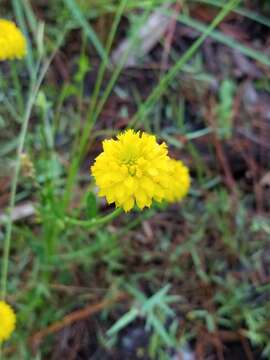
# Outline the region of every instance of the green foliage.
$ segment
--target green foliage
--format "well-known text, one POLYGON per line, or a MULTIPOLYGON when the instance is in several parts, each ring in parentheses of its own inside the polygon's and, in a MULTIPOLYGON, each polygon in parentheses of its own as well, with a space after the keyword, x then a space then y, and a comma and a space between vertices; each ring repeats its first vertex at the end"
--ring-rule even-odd
POLYGON ((90 191, 87 195, 86 200, 86 209, 88 218, 92 218, 96 217, 97 213, 97 204, 96 195, 91 192, 90 191))
POLYGON ((224 79, 221 83, 219 91, 219 104, 217 107, 217 114, 219 134, 220 137, 226 139, 230 139, 232 135, 233 123, 232 125, 233 109, 233 101, 235 93, 235 86, 234 82, 228 79, 224 79))
POLYGON ((175 318, 175 313, 172 309, 172 304, 179 302, 181 300, 179 296, 169 295, 170 285, 166 285, 155 294, 149 298, 148 298, 140 291, 135 287, 131 286, 127 286, 127 290, 134 296, 135 305, 118 320, 107 332, 109 336, 117 335, 121 330, 134 322, 139 318, 145 320, 145 331, 150 334, 149 354, 153 359, 158 357, 159 359, 164 347, 173 348, 177 347, 178 342, 176 337, 177 325, 171 321, 175 318), (170 326, 166 325, 168 321, 172 322, 170 326))
MULTIPOLYGON (((138 48, 138 34, 153 11, 163 4, 165 0, 103 1, 66 0, 62 2, 53 1, 41 11, 45 24, 40 21, 29 1, 15 1, 7 8, 28 37, 29 50, 26 62, 1 65, 0 85, 0 137, 1 175, 12 173, 18 143, 24 139, 21 149, 32 160, 33 174, 27 178, 19 176, 15 201, 21 204, 30 201, 36 212, 28 219, 21 219, 14 223, 11 239, 11 254, 9 262, 8 300, 13 303, 18 314, 17 331, 8 346, 17 350, 6 358, 36 359, 50 358, 56 336, 46 338, 34 357, 27 342, 33 333, 63 318, 66 314, 122 291, 129 295, 129 301, 122 305, 116 303, 97 314, 98 324, 98 347, 112 350, 124 331, 142 321, 149 339, 147 353, 151 359, 167 359, 169 350, 178 349, 190 340, 196 341, 202 330, 211 334, 223 329, 242 334, 253 346, 261 349, 265 357, 269 357, 269 284, 254 281, 254 275, 260 274, 264 254, 268 251, 270 228, 269 220, 262 214, 254 216, 253 204, 255 197, 250 191, 240 190, 235 204, 222 182, 222 176, 216 169, 216 161, 209 143, 206 154, 201 148, 203 141, 207 142, 213 129, 203 125, 205 95, 213 82, 213 76, 206 71, 203 58, 197 50, 207 36, 265 66, 269 65, 269 57, 257 49, 248 47, 226 35, 213 29, 226 13, 216 18, 210 27, 186 15, 191 5, 188 1, 183 4, 186 12, 179 15, 176 20, 202 33, 189 49, 179 53, 172 47, 169 57, 170 69, 161 75, 154 70, 155 83, 148 98, 137 83, 123 84, 122 78, 129 74, 124 67, 129 50, 138 48), (107 126, 106 103, 122 115, 131 120, 128 126, 143 127, 168 143, 173 154, 177 158, 180 149, 192 166, 193 181, 189 199, 181 205, 158 204, 145 212, 125 215, 115 222, 110 217, 109 222, 90 228, 68 223, 67 218, 77 217, 90 221, 103 214, 103 204, 99 204, 89 176, 89 162, 99 148, 101 137, 113 134, 126 122, 117 122, 112 116, 112 126, 107 126), (131 47, 113 68, 110 63, 110 56, 122 35, 121 21, 124 16, 131 47), (100 39, 95 22, 107 16, 113 17, 105 44, 100 39), (185 89, 185 80, 190 86, 190 92, 199 98, 195 114, 188 119, 191 99, 185 89), (119 93, 125 95, 125 110, 117 102, 119 93), (18 128, 29 121, 23 136, 18 137, 18 128), (128 105, 132 97, 135 113, 132 117, 128 105), (55 75, 63 65, 65 71, 59 80, 55 75), (56 61, 52 63, 49 57, 59 50, 56 61), (70 51, 76 35, 75 50, 70 51), (207 161, 214 158, 214 164, 207 161)), ((225 77, 220 83, 216 96, 217 133, 222 141, 233 139, 235 126, 232 121, 234 97, 239 85, 235 79, 225 77)), ((251 20, 269 26, 269 20, 259 14, 249 11, 242 6, 233 9, 251 20)), ((256 80, 257 90, 269 91, 269 85, 265 79, 256 80)), ((221 7, 225 1, 201 1, 221 7)), ((2 244, 5 235, 1 228, 0 239, 2 244)), ((142 78, 147 74, 140 68, 142 78)), ((163 10, 167 17, 172 12, 163 10)))
POLYGON ((78 23, 81 28, 83 29, 87 36, 95 47, 101 58, 107 62, 108 62, 107 54, 106 51, 98 38, 96 34, 84 16, 84 15, 80 10, 75 0, 64 0, 64 2, 66 6, 70 11, 74 18, 78 23))

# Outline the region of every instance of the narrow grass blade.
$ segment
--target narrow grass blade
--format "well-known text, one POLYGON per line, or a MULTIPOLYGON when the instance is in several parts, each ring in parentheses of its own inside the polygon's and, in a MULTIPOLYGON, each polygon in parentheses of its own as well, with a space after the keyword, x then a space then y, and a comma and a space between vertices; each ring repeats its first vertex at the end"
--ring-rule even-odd
POLYGON ((10 195, 9 206, 9 211, 8 218, 6 226, 6 234, 3 243, 3 256, 1 274, 1 283, 0 285, 1 293, 0 295, 2 299, 5 299, 7 290, 7 281, 9 260, 9 256, 11 244, 12 226, 13 224, 12 213, 14 209, 16 201, 16 195, 19 178, 19 175, 21 167, 21 154, 22 154, 27 134, 28 126, 32 110, 39 90, 43 80, 54 57, 63 40, 65 35, 65 31, 63 31, 57 44, 51 56, 44 64, 41 68, 33 68, 33 80, 30 85, 28 100, 26 105, 20 132, 18 143, 16 160, 14 174, 12 178, 10 195))
POLYGON ((117 333, 122 329, 135 320, 139 314, 139 310, 135 308, 131 308, 131 310, 130 310, 125 314, 108 330, 107 334, 110 336, 111 336, 117 333))
POLYGON ((90 25, 81 11, 76 1, 72 0, 64 0, 64 2, 67 7, 70 11, 73 17, 83 29, 90 40, 96 49, 102 60, 105 61, 108 65, 109 61, 106 51, 98 38, 96 34, 90 25))
MULTIPOLYGON (((234 12, 238 14, 246 17, 250 19, 266 26, 270 27, 270 19, 262 15, 255 12, 241 7, 238 7, 234 9, 234 12)), ((194 1, 206 4, 212 5, 218 7, 222 7, 226 4, 225 3, 224 1, 212 0, 192 0, 194 1)))
POLYGON ((29 1, 30 0, 25 0, 23 3, 24 9, 29 26, 33 34, 36 30, 38 25, 38 21, 36 17, 29 1))
POLYGON ((17 21, 18 24, 25 36, 27 40, 27 55, 26 60, 28 71, 30 75, 31 80, 35 79, 34 78, 34 71, 35 67, 34 64, 32 47, 25 19, 21 1, 13 0, 12 0, 12 4, 17 21))
MULTIPOLYGON (((221 32, 214 29, 209 36, 218 41, 228 46, 257 61, 265 65, 270 66, 270 58, 265 55, 261 52, 253 49, 244 45, 233 39, 221 33, 221 32)), ((204 24, 185 15, 181 14, 182 15, 177 16, 177 20, 201 32, 205 32, 207 28, 204 24)))
POLYGON ((201 35, 192 45, 181 57, 176 64, 172 67, 168 73, 163 76, 163 77, 144 103, 140 106, 137 112, 133 117, 131 121, 129 126, 132 127, 137 126, 151 109, 154 104, 166 90, 170 83, 176 76, 183 67, 192 57, 196 52, 205 40, 225 17, 229 12, 237 6, 240 0, 231 0, 220 12, 215 18, 212 22, 204 31, 201 35))

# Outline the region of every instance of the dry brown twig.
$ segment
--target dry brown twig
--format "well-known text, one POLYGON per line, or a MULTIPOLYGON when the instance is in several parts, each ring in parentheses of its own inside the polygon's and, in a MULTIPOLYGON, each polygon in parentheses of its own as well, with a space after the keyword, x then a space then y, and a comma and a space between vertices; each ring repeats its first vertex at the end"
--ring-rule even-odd
POLYGON ((76 322, 85 319, 94 314, 102 310, 111 306, 117 302, 122 301, 128 299, 128 294, 124 293, 120 293, 114 298, 110 299, 106 299, 100 302, 93 304, 91 304, 82 309, 77 310, 65 316, 64 318, 37 332, 30 338, 30 343, 34 348, 38 346, 43 340, 45 338, 49 335, 53 334, 61 330, 66 327, 71 325, 76 322))
MULTIPOLYGON (((129 295, 125 293, 119 293, 118 295, 110 299, 106 299, 101 301, 94 304, 87 305, 85 308, 77 310, 67 315, 62 319, 57 321, 45 328, 35 333, 30 337, 28 342, 33 350, 35 350, 47 336, 54 334, 68 326, 70 326, 75 323, 83 320, 97 313, 102 310, 107 308, 115 304, 115 303, 123 301, 128 299, 129 295)), ((11 354, 17 351, 17 347, 10 347, 3 350, 4 354, 11 354)))

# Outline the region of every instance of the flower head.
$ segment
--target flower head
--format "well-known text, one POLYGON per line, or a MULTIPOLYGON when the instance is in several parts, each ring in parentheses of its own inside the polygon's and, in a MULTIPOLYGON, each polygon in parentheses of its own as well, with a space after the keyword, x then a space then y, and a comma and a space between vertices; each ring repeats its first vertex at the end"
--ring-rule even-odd
POLYGON ((0 301, 0 344, 2 340, 6 340, 10 337, 15 328, 16 320, 16 316, 13 310, 8 304, 3 301, 0 301))
POLYGON ((12 22, 5 19, 0 19, 0 61, 6 60, 19 59, 26 55, 26 41, 24 36, 20 30, 16 27, 15 23, 12 22))
POLYGON ((170 186, 167 190, 166 196, 166 200, 169 202, 173 202, 178 201, 184 198, 187 194, 189 190, 191 179, 190 181, 189 169, 180 161, 172 159, 170 159, 170 167, 169 176, 170 186))
MULTIPOLYGON (((142 132, 136 132, 133 130, 127 130, 117 136, 116 140, 112 139, 103 141, 103 152, 96 159, 95 163, 91 168, 94 177, 99 188, 99 196, 105 196, 109 204, 115 203, 117 207, 122 207, 126 212, 132 209, 136 204, 141 210, 145 207, 150 207, 153 201, 159 201, 166 200, 171 201, 183 197, 187 190, 187 181, 184 181, 185 189, 181 189, 181 179, 176 176, 181 176, 184 172, 169 158, 166 143, 158 144, 155 136, 142 132), (172 191, 171 186, 177 187, 172 191)), ((184 176, 189 176, 187 171, 184 176)))

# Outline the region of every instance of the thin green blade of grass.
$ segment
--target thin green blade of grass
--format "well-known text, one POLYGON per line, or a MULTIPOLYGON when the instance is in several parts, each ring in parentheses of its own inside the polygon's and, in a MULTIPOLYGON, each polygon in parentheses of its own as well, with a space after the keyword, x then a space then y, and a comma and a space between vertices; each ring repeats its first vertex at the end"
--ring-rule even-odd
MULTIPOLYGON (((263 25, 270 27, 270 22, 269 18, 266 17, 253 11, 240 7, 238 7, 234 9, 234 12, 245 17, 257 22, 263 25)), ((191 0, 193 1, 206 4, 208 5, 212 5, 217 7, 221 7, 225 5, 225 2, 223 1, 211 0, 191 0)))
POLYGON ((66 6, 70 11, 75 21, 82 27, 86 34, 96 49, 98 53, 102 59, 108 65, 109 61, 106 51, 97 36, 95 32, 90 25, 81 11, 77 3, 73 0, 64 0, 64 2, 66 6))
MULTIPOLYGON (((126 10, 127 12, 140 9, 141 10, 154 10, 156 7, 161 6, 165 4, 171 4, 171 5, 175 4, 175 0, 128 0, 127 7, 126 5, 126 10)), ((93 9, 93 5, 94 7, 94 13, 93 17, 98 17, 103 15, 107 13, 112 13, 116 11, 119 5, 119 3, 114 0, 105 0, 103 1, 99 0, 94 4, 89 2, 89 10, 93 9)), ((83 5, 87 8, 87 3, 83 5)))
POLYGON ((138 110, 135 114, 130 122, 129 128, 130 127, 138 126, 144 116, 150 111, 152 107, 155 103, 165 91, 171 82, 176 76, 186 63, 189 61, 199 48, 207 37, 209 36, 218 25, 227 15, 233 9, 238 5, 240 0, 231 0, 219 13, 208 27, 206 27, 201 35, 191 46, 180 58, 175 65, 171 68, 169 72, 163 76, 163 77, 144 103, 140 106, 138 110))
POLYGON ((30 0, 25 0, 23 3, 24 9, 28 23, 32 33, 34 34, 36 30, 38 25, 38 21, 33 10, 31 5, 29 1, 30 0))
MULTIPOLYGON (((19 115, 14 105, 5 94, 3 94, 0 99, 0 103, 3 103, 5 107, 5 108, 9 114, 13 119, 13 120, 18 121, 19 117, 19 115)), ((0 77, 1 79, 1 75, 0 73, 0 77)))
POLYGON ((172 347, 175 345, 173 340, 169 333, 166 330, 163 323, 158 319, 158 317, 153 314, 149 314, 148 317, 148 322, 159 336, 160 336, 167 345, 167 346, 172 347))
POLYGON ((28 70, 31 80, 35 79, 34 78, 34 70, 35 68, 33 56, 33 52, 30 39, 29 34, 27 27, 23 10, 22 3, 21 1, 13 0, 12 0, 12 4, 14 11, 18 24, 22 30, 27 40, 27 51, 26 62, 28 70))
MULTIPOLYGON (((17 64, 11 63, 10 69, 11 75, 13 81, 13 85, 15 89, 15 95, 17 103, 17 106, 19 114, 22 114, 24 109, 24 101, 22 88, 21 83, 19 78, 18 69, 16 65, 17 64)), ((20 116, 15 120, 19 121, 20 117, 20 116)))
POLYGON ((50 65, 66 34, 66 30, 64 30, 57 42, 54 50, 50 58, 39 68, 39 66, 33 68, 33 81, 31 81, 29 89, 28 100, 25 107, 25 111, 22 122, 18 141, 16 161, 15 165, 14 174, 12 178, 10 194, 9 207, 8 219, 6 225, 6 230, 5 237, 3 243, 3 256, 0 281, 1 281, 0 286, 1 291, 0 298, 5 299, 7 291, 7 278, 8 274, 9 258, 11 243, 11 239, 13 224, 12 214, 15 206, 17 189, 21 167, 21 154, 22 154, 27 134, 28 126, 32 110, 41 85, 50 65))
POLYGON ((137 318, 139 314, 139 310, 136 308, 132 308, 118 320, 107 332, 108 335, 111 336, 117 333, 122 329, 124 328, 132 322, 137 318))
POLYGON ((171 285, 169 284, 167 284, 155 294, 146 301, 143 306, 142 309, 143 312, 147 312, 151 310, 153 310, 154 307, 159 305, 168 295, 169 289, 170 291, 171 285))
MULTIPOLYGON (((265 65, 270 66, 270 58, 261 52, 246 46, 216 30, 213 30, 209 36, 223 44, 234 49, 251 58, 252 59, 257 61, 265 65)), ((182 23, 186 25, 191 27, 196 30, 203 33, 207 28, 207 26, 198 21, 191 18, 182 14, 177 16, 177 20, 182 23)), ((168 15, 173 15, 170 11, 165 13, 168 15)))

